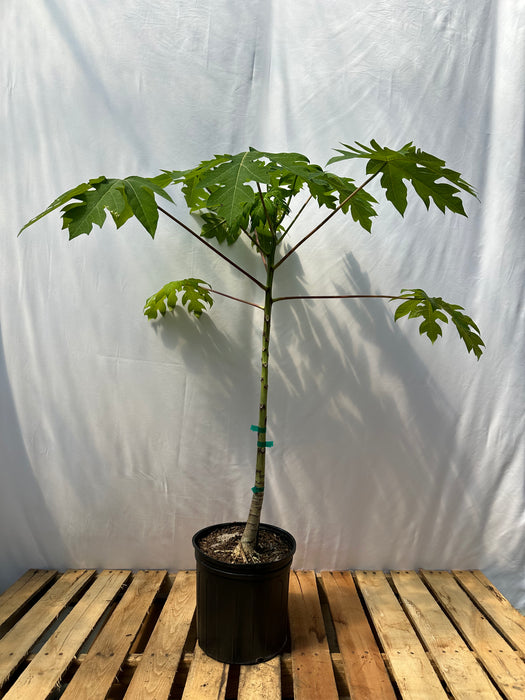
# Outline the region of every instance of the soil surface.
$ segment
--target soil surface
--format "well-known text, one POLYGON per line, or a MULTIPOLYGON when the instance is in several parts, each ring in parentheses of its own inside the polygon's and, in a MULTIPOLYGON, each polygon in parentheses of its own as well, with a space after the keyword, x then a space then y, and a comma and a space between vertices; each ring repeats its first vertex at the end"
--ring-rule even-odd
MULTIPOLYGON (((235 555, 234 551, 241 538, 244 527, 243 524, 235 525, 219 526, 198 541, 199 548, 207 555, 221 562, 236 564, 251 563, 244 561, 240 556, 235 555)), ((254 563, 270 563, 284 558, 290 551, 289 543, 283 539, 276 533, 260 528, 256 550, 257 558, 254 563)))

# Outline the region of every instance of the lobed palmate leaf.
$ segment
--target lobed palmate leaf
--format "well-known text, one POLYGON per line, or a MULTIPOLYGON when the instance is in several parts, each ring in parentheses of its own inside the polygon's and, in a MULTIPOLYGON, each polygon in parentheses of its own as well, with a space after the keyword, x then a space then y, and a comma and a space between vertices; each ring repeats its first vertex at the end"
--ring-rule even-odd
MULTIPOLYGON (((262 193, 270 210, 269 199, 274 199, 276 203, 284 202, 305 186, 319 205, 334 209, 357 189, 353 180, 324 171, 319 165, 311 163, 306 156, 298 153, 278 153, 262 152, 252 148, 233 156, 226 154, 202 163, 192 170, 164 172, 172 177, 172 183, 183 183, 182 190, 191 211, 212 210, 223 220, 229 229, 228 242, 236 241, 241 227, 246 227, 248 222, 260 206, 261 193, 257 184, 267 191, 262 193)), ((346 212, 349 208, 354 219, 370 232, 371 218, 375 213, 371 203, 376 200, 362 189, 342 208, 346 212)), ((276 213, 272 222, 277 230, 280 218, 276 212, 283 209, 279 204, 274 207, 276 213)), ((224 239, 224 233, 219 226, 216 231, 224 239)), ((214 230, 208 227, 206 231, 206 237, 214 230)))
POLYGON ((381 172, 380 185, 385 189, 386 197, 403 216, 407 205, 407 188, 404 181, 409 181, 428 210, 431 200, 444 213, 447 209, 466 216, 461 198, 457 196, 460 189, 475 196, 475 189, 462 178, 459 173, 445 167, 446 162, 408 143, 398 150, 382 147, 372 139, 370 147, 358 143, 354 146, 343 144, 344 149, 335 149, 340 155, 332 158, 328 163, 349 159, 362 158, 367 160, 367 173, 372 174, 381 172))
MULTIPOLYGON (((153 238, 158 222, 158 207, 155 200, 156 194, 172 202, 165 188, 179 182, 191 212, 197 212, 202 219, 201 236, 215 239, 220 243, 233 244, 244 230, 254 246, 264 256, 270 255, 286 233, 281 223, 290 210, 290 201, 304 186, 319 205, 334 210, 340 208, 369 232, 376 213, 373 206, 376 200, 351 179, 333 174, 312 163, 303 154, 261 152, 252 148, 236 155, 221 155, 200 163, 196 168, 183 171, 164 171, 154 179, 134 176, 123 179, 94 178, 62 194, 44 211, 29 221, 21 231, 60 207, 64 228, 68 229, 70 239, 91 231, 94 225, 103 226, 109 212, 118 228, 135 215, 153 238)), ((432 201, 440 209, 465 214, 459 190, 475 195, 474 189, 456 172, 448 168, 443 160, 417 149, 410 142, 398 150, 382 147, 373 139, 368 147, 356 142, 354 146, 344 145, 328 163, 357 158, 365 159, 367 174, 379 176, 387 197, 402 215, 408 198, 406 182, 410 182, 428 209, 432 201)), ((476 325, 461 307, 427 295, 422 289, 402 290, 395 318, 421 318, 420 333, 428 336, 432 343, 442 334, 442 324, 452 321, 466 346, 479 359, 484 345, 476 325)), ((144 314, 153 319, 180 304, 197 317, 213 304, 209 286, 201 280, 191 278, 169 283, 145 302, 144 314)), ((288 255, 327 222, 329 217, 298 243, 288 255)))
POLYGON ((164 316, 168 310, 172 311, 179 302, 182 306, 186 305, 189 313, 193 313, 196 317, 200 317, 202 313, 206 310, 205 303, 211 308, 213 304, 213 300, 207 287, 207 283, 202 280, 195 278, 188 278, 182 280, 174 281, 166 284, 158 292, 147 299, 144 308, 144 313, 149 319, 153 319, 157 318, 158 314, 164 316))
POLYGON ((463 307, 449 303, 438 297, 430 297, 421 289, 403 289, 399 298, 405 300, 398 307, 395 313, 395 321, 405 316, 409 318, 423 318, 419 328, 420 335, 426 334, 433 344, 442 333, 441 323, 448 323, 448 315, 455 326, 469 353, 472 351, 478 360, 482 355, 484 344, 479 334, 479 328, 470 317, 463 313, 463 307))
POLYGON ((138 176, 131 176, 124 179, 109 179, 103 176, 81 184, 59 196, 46 210, 32 219, 21 229, 20 233, 29 226, 51 212, 61 207, 62 229, 68 229, 70 240, 82 234, 89 234, 95 224, 100 227, 104 224, 108 211, 119 229, 130 217, 135 216, 153 238, 154 237, 158 221, 158 210, 154 195, 157 194, 170 201, 172 197, 163 189, 171 182, 171 178, 165 174, 153 178, 145 178, 138 176))

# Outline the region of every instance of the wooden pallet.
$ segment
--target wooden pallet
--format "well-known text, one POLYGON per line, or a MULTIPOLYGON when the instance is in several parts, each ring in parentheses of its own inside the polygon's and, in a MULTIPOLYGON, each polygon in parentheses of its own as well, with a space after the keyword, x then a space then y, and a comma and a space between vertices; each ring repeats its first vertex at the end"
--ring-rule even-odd
POLYGON ((354 700, 466 698, 473 699, 525 699, 525 620, 479 571, 391 571, 322 572, 292 571, 290 582, 290 645, 282 656, 257 666, 230 667, 204 656, 195 639, 195 572, 181 571, 175 575, 162 571, 69 570, 61 575, 54 571, 30 570, 0 597, 0 698, 7 700, 40 700, 46 698, 70 700, 95 700, 104 698, 132 700, 284 699, 327 700, 350 698, 354 700))

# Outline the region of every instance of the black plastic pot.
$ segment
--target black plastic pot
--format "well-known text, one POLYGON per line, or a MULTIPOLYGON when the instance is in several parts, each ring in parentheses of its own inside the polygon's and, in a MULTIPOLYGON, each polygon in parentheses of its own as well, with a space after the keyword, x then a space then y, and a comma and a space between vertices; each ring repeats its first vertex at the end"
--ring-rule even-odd
POLYGON ((222 662, 232 664, 253 664, 268 660, 279 654, 286 644, 288 631, 288 595, 290 567, 296 546, 295 540, 291 534, 274 526, 261 524, 259 528, 277 533, 289 546, 289 552, 284 558, 272 563, 232 564, 221 562, 205 554, 199 547, 198 541, 208 533, 225 525, 238 525, 244 523, 227 523, 206 527, 195 534, 192 541, 195 551, 197 578, 197 635, 200 646, 207 655, 222 662))

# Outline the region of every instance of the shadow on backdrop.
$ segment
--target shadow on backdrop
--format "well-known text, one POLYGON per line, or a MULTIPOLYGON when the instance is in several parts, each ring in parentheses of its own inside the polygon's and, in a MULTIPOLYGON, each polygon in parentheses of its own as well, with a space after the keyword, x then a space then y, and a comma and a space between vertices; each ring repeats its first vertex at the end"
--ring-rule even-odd
MULTIPOLYGON (((268 436, 277 446, 268 457, 267 494, 263 519, 271 521, 276 511, 289 513, 287 526, 296 532, 307 532, 312 528, 307 509, 320 519, 319 526, 346 551, 347 562, 338 566, 398 567, 417 561, 419 566, 436 566, 436 550, 448 564, 476 556, 483 527, 482 514, 469 489, 469 478, 474 466, 457 443, 457 414, 393 319, 395 307, 380 299, 359 300, 287 301, 275 303, 271 345, 268 436), (293 444, 282 444, 280 426, 289 439, 296 436, 293 444), (373 552, 373 561, 367 561, 367 551, 373 552)), ((213 321, 213 311, 197 323, 182 310, 155 325, 167 347, 180 351, 189 373, 200 373, 209 365, 215 370, 209 377, 211 397, 222 396, 225 404, 216 406, 217 421, 224 420, 224 405, 242 432, 255 414, 258 402, 260 339, 253 331, 253 309, 238 306, 232 331, 219 329, 213 321)), ((378 294, 352 254, 343 257, 346 281, 336 293, 378 294)), ((307 294, 299 259, 293 258, 296 294, 307 294)), ((223 473, 213 488, 235 488, 233 475, 223 473)), ((231 461, 236 464, 246 458, 245 447, 231 445, 231 461)), ((216 303, 234 303, 217 299, 216 303)))
POLYGON ((55 520, 48 506, 29 459, 20 428, 5 361, 4 348, 0 331, 0 385, 2 394, 0 405, 0 433, 1 455, 0 482, 0 560, 3 564, 0 568, 0 591, 3 590, 28 568, 50 567, 60 568, 67 559, 67 553, 55 520))

